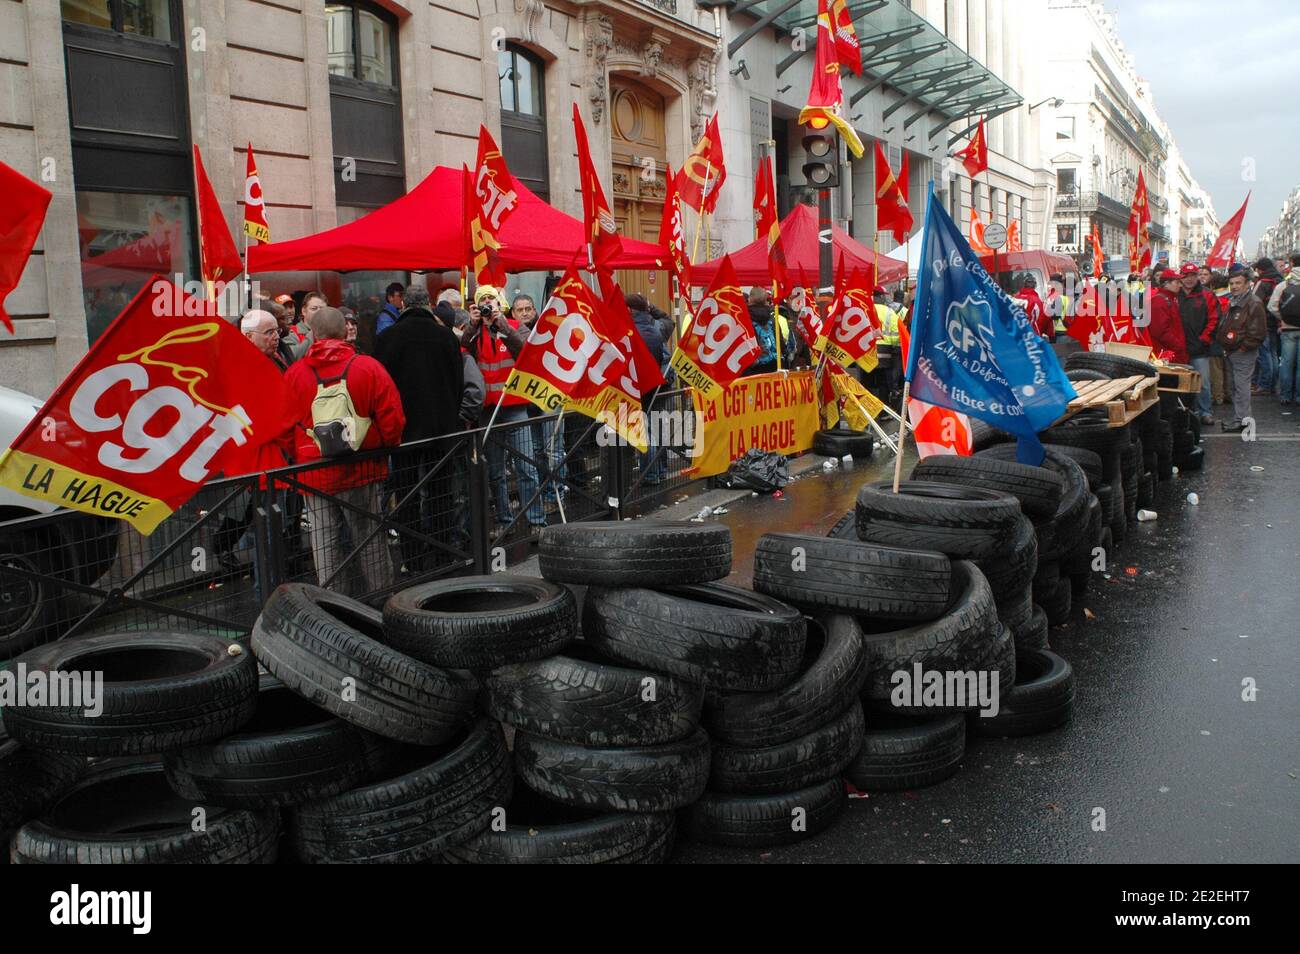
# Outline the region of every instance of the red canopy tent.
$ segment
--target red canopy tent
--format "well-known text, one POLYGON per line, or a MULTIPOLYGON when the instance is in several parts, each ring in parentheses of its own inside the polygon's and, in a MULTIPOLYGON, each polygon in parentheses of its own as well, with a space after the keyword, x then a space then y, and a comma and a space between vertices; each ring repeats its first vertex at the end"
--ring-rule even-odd
MULTIPOLYGON (((250 274, 277 271, 426 270, 458 270, 471 259, 462 214, 463 170, 438 166, 409 193, 351 223, 300 239, 248 247, 248 267, 250 274)), ((500 231, 501 259, 507 272, 564 269, 576 260, 585 262, 585 236, 582 222, 549 206, 515 179, 519 203, 500 231)), ((660 268, 665 255, 659 246, 623 237, 623 254, 613 261, 616 268, 651 270, 660 268)))
MULTIPOLYGON (((799 203, 781 223, 781 237, 791 281, 807 286, 817 286, 819 273, 819 253, 817 212, 809 206, 799 203)), ((875 262, 879 262, 878 282, 885 284, 902 279, 906 273, 906 265, 882 254, 878 255, 838 227, 833 227, 834 260, 837 273, 842 261, 845 274, 851 274, 856 267, 869 277, 875 262)), ((762 237, 731 254, 730 258, 740 283, 744 285, 764 285, 771 282, 766 237, 762 237)), ((721 258, 690 267, 692 284, 708 286, 712 282, 721 263, 721 258)))

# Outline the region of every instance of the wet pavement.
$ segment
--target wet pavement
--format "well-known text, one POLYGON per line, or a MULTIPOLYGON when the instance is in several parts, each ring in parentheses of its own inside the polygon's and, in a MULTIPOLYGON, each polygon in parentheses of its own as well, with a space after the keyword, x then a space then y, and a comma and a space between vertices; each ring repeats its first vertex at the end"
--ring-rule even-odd
MULTIPOLYGON (((1300 410, 1256 398, 1257 440, 1249 443, 1206 427, 1206 470, 1159 485, 1156 522, 1137 524, 1110 557, 1108 579, 1098 574, 1066 626, 1051 629, 1050 646, 1074 666, 1076 703, 1072 723, 1048 734, 1007 740, 973 740, 959 774, 936 787, 853 799, 831 830, 798 846, 755 852, 682 844, 676 856, 680 862, 1291 862, 1300 861, 1300 480, 1300 410), (1254 702, 1243 701, 1245 679, 1253 679, 1258 691, 1254 702), (1099 808, 1104 811, 1105 831, 1094 830, 1099 808), (1199 507, 1186 501, 1188 492, 1199 494, 1199 507)), ((824 533, 853 503, 857 487, 866 479, 888 479, 889 461, 880 459, 798 480, 779 498, 747 498, 734 502, 721 519, 733 529, 736 562, 730 583, 749 585, 754 539, 768 531, 824 533)))

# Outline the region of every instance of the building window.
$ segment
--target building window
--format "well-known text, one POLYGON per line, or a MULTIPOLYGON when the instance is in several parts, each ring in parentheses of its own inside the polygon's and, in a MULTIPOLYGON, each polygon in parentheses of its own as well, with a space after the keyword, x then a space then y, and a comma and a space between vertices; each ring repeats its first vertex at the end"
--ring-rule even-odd
POLYGON ((1074 224, 1062 224, 1056 226, 1057 232, 1057 243, 1061 245, 1074 245, 1076 242, 1076 230, 1077 226, 1074 224))
POLYGON ((1055 136, 1057 141, 1073 141, 1075 137, 1075 117, 1058 116, 1056 122, 1056 132, 1055 136))
POLYGON ((336 174, 336 200, 338 204, 373 209, 399 197, 405 192, 404 151, 397 42, 398 26, 396 18, 383 9, 366 2, 325 4, 327 57, 331 97, 331 122, 336 174), (353 174, 344 177, 345 161, 353 174))
POLYGON ((161 0, 63 0, 61 6, 76 207, 88 339, 93 343, 154 272, 186 279, 196 277, 197 252, 194 227, 193 180, 183 46, 175 39, 181 35, 180 4, 161 0))
POLYGON ((1076 192, 1077 176, 1077 170, 1074 168, 1066 168, 1057 170, 1057 189, 1059 195, 1076 192))
POLYGON ((61 0, 61 13, 64 21, 116 32, 171 42, 172 38, 172 26, 169 0, 61 0))
POLYGON ((509 44, 498 53, 497 59, 501 113, 501 148, 513 176, 542 199, 549 198, 548 142, 544 95, 545 64, 538 56, 520 46, 509 44))

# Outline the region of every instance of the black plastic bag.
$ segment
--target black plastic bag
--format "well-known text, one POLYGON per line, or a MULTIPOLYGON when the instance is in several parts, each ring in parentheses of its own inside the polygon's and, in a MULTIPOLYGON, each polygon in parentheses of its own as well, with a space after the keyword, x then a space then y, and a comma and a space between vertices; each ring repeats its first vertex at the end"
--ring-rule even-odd
POLYGON ((734 461, 727 472, 715 478, 716 483, 721 487, 747 489, 761 493, 770 493, 787 485, 790 480, 787 457, 775 452, 751 449, 742 457, 734 461))

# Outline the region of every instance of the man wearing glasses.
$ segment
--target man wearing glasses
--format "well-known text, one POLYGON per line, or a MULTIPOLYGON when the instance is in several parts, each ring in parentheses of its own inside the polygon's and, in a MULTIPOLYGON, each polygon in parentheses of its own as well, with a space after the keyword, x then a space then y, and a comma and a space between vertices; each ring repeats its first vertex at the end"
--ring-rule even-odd
POLYGON ((287 368, 278 350, 280 338, 277 320, 270 312, 255 309, 246 313, 241 321, 241 330, 245 337, 260 351, 274 362, 277 368, 282 372, 287 368))

